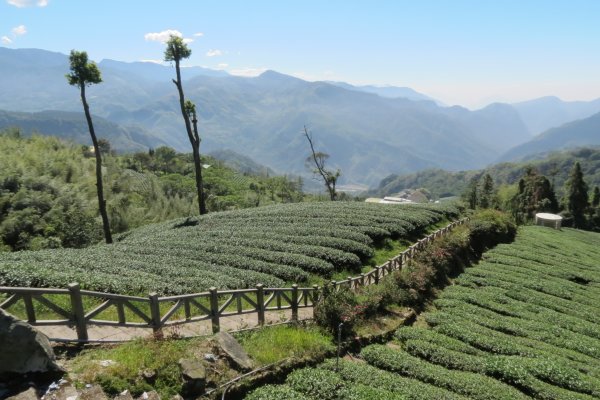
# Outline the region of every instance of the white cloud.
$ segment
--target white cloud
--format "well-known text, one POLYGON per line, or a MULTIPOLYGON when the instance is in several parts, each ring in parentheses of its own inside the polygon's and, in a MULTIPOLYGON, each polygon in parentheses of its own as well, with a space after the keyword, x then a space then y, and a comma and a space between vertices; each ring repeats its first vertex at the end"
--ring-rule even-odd
MULTIPOLYGON (((177 30, 170 29, 161 32, 147 33, 143 36, 146 41, 157 41, 163 43, 167 42, 171 36, 182 37, 183 39, 183 34, 177 30)), ((184 38, 183 42, 188 44, 194 41, 190 38, 184 38)))
POLYGON ((220 63, 217 65, 217 69, 226 69, 229 65, 230 64, 224 63, 220 63))
POLYGON ((202 32, 196 32, 198 33, 194 33, 193 36, 196 37, 200 37, 204 36, 204 33, 202 32))
POLYGON ((237 69, 233 69, 228 71, 231 75, 233 75, 245 77, 255 77, 261 74, 267 70, 267 68, 241 68, 237 69))
POLYGON ((20 8, 36 6, 41 7, 45 7, 48 5, 49 1, 50 0, 7 0, 7 3, 16 7, 20 8))
POLYGON ((1 43, 7 45, 12 43, 12 40, 7 36, 2 36, 0 39, 1 43))
POLYGON ((206 56, 210 57, 219 56, 223 55, 223 52, 221 50, 215 49, 210 49, 206 54, 206 56))
POLYGON ((19 36, 23 35, 27 33, 27 30, 25 25, 19 25, 11 30, 12 34, 15 36, 19 36))
POLYGON ((150 59, 144 59, 142 60, 138 60, 141 62, 148 63, 161 64, 162 66, 163 62, 162 60, 150 59))

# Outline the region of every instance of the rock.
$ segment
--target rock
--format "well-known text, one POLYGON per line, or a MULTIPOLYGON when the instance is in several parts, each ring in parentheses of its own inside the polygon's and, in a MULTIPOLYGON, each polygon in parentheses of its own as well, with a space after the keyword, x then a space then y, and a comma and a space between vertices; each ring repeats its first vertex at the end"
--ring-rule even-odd
POLYGON ((79 398, 78 393, 74 386, 70 382, 61 380, 61 381, 53 391, 48 391, 44 397, 45 400, 76 400, 79 398))
POLYGON ((133 398, 129 391, 127 390, 124 391, 116 396, 115 396, 114 400, 133 400, 133 398))
POLYGON ((185 395, 197 395, 202 393, 206 385, 206 370, 204 366, 200 361, 188 359, 180 359, 179 364, 181 371, 181 375, 184 382, 182 390, 185 395))
POLYGON ((220 332, 216 335, 220 346, 227 355, 237 366, 243 370, 251 370, 254 365, 252 361, 245 351, 242 347, 233 336, 226 332, 220 332))
POLYGON ((151 391, 149 392, 145 392, 140 396, 138 400, 161 400, 161 398, 159 394, 155 391, 151 391))
POLYGON ((156 381, 157 377, 157 371, 155 370, 150 369, 146 369, 142 371, 141 372, 141 376, 147 383, 152 384, 156 381))
POLYGON ((37 392, 34 387, 30 387, 30 388, 14 396, 12 396, 5 399, 7 400, 38 400, 38 397, 37 392))
POLYGON ((99 363, 100 366, 104 367, 108 367, 116 364, 117 363, 113 360, 100 360, 99 363))
POLYGON ((49 341, 47 337, 30 325, 16 318, 0 309, 0 376, 7 374, 50 373, 49 375, 61 376, 65 372, 55 363, 55 356, 49 341))
POLYGON ((99 385, 86 385, 86 388, 82 391, 80 395, 79 400, 108 400, 107 396, 99 385))

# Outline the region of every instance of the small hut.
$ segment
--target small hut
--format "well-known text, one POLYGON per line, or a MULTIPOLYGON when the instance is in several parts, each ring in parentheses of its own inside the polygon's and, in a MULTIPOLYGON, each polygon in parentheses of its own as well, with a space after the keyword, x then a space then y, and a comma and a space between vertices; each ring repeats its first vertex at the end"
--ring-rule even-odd
POLYGON ((536 225, 540 225, 550 227, 552 227, 556 229, 560 229, 563 217, 559 215, 548 213, 536 213, 535 218, 536 225))

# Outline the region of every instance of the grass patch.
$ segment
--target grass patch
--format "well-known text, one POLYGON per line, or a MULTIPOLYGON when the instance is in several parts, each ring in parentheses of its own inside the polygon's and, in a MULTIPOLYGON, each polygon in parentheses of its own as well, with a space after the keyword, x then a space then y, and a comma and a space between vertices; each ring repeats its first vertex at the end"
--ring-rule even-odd
MULTIPOLYGON (((128 388, 135 398, 146 391, 156 390, 164 398, 169 398, 176 394, 181 392, 182 384, 178 362, 181 358, 203 359, 204 354, 214 352, 213 343, 209 340, 201 338, 196 339, 162 340, 138 340, 115 346, 106 346, 85 350, 70 361, 69 369, 76 385, 81 386, 92 382, 100 384, 105 392, 111 395, 115 395, 128 388), (156 371, 156 381, 151 384, 144 379, 141 373, 145 370, 156 371)), ((219 379, 233 377, 236 372, 228 369, 225 359, 221 359, 207 368, 207 372, 215 371, 219 379)))
POLYGON ((254 331, 240 333, 236 335, 241 344, 251 357, 261 365, 270 364, 291 357, 299 358, 312 357, 331 351, 335 348, 332 342, 331 337, 316 327, 305 327, 286 325, 282 325, 254 331))
POLYGON ((403 239, 399 240, 386 239, 381 243, 380 243, 375 246, 374 255, 368 260, 367 264, 370 268, 384 264, 386 262, 408 248, 412 243, 411 241, 403 239))

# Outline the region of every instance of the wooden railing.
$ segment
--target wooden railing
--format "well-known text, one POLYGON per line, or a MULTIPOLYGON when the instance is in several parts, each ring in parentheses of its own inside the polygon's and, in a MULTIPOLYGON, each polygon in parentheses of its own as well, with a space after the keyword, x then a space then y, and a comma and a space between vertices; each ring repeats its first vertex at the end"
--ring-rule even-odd
MULTIPOLYGON (((282 310, 291 310, 291 321, 297 321, 299 308, 313 307, 323 295, 323 290, 317 285, 304 288, 294 284, 289 288, 265 288, 260 284, 254 288, 231 290, 219 290, 213 287, 207 292, 161 297, 151 292, 148 297, 122 295, 84 290, 76 283, 72 283, 66 289, 44 288, 0 287, 0 292, 9 295, 0 305, 5 310, 21 301, 23 304, 27 322, 33 325, 64 325, 76 328, 78 341, 88 341, 88 325, 100 325, 124 327, 151 328, 156 332, 167 326, 210 320, 213 332, 220 332, 220 319, 224 317, 253 313, 257 313, 257 322, 260 327, 265 324, 265 313, 269 311, 282 310), (62 319, 37 320, 35 302, 57 314, 62 319), (117 317, 110 320, 98 319, 101 314, 112 307, 117 317), (59 296, 68 296, 70 309, 66 309, 54 299, 59 296), (92 305, 89 311, 85 311, 85 304, 92 305), (52 300, 46 296, 54 296, 52 300)), ((332 281, 326 285, 335 290, 345 287, 355 290, 361 287, 379 283, 381 279, 408 264, 415 254, 437 238, 444 235, 456 226, 466 223, 467 218, 451 223, 420 240, 395 257, 366 273, 340 281, 332 281)))

